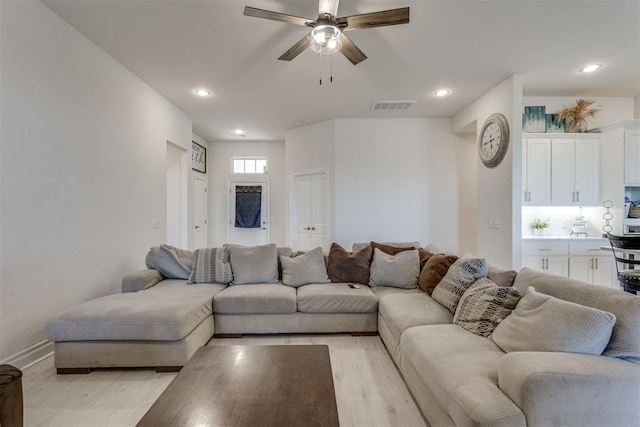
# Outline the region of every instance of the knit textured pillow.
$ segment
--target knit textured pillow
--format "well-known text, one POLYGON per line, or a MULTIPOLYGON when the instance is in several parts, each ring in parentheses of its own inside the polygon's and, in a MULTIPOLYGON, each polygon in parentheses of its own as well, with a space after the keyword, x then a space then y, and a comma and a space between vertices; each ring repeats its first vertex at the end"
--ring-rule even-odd
POLYGON ((193 269, 189 278, 188 284, 201 283, 208 283, 229 284, 233 279, 232 270, 229 260, 230 248, 209 248, 205 249, 196 249, 194 256, 194 262, 193 269))
POLYGON ((471 257, 461 257, 449 268, 446 274, 434 290, 432 294, 432 298, 443 306, 449 309, 451 313, 455 313, 456 308, 464 292, 478 279, 482 277, 486 277, 488 273, 488 265, 486 259, 471 257))
POLYGON ((452 322, 475 334, 480 336, 487 337, 491 334, 498 324, 509 315, 519 302, 521 296, 517 289, 512 287, 500 287, 488 278, 480 278, 464 293, 459 302, 452 322))

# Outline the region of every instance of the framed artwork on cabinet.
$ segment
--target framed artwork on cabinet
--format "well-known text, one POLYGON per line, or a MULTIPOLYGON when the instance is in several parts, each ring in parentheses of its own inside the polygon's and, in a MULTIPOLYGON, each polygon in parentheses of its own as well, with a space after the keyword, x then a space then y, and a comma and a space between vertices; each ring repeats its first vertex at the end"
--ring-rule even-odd
POLYGON ((192 169, 199 172, 203 173, 207 173, 206 164, 206 148, 202 146, 194 141, 192 141, 192 169))
POLYGON ((523 132, 528 133, 545 133, 546 128, 545 115, 545 106, 524 106, 523 125, 523 132))
POLYGON ((546 129, 546 133, 565 133, 566 119, 558 119, 558 114, 545 114, 546 129))

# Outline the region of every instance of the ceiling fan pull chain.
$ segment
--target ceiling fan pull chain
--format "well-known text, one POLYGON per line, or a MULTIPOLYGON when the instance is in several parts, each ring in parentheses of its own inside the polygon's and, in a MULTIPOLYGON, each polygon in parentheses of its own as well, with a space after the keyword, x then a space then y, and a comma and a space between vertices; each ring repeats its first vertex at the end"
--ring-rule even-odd
POLYGON ((319 81, 320 87, 322 84, 322 54, 320 54, 320 68, 319 66, 320 73, 320 77, 319 81))
POLYGON ((333 55, 331 55, 330 60, 330 83, 334 82, 333 81, 333 55))

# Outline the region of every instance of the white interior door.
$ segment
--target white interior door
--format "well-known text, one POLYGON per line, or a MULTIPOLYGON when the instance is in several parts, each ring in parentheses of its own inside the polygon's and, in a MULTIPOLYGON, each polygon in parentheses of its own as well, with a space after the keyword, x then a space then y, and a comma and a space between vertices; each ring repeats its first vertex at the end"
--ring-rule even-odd
POLYGON ((194 230, 194 249, 203 248, 207 248, 208 225, 207 222, 207 186, 206 181, 196 178, 194 181, 194 223, 195 221, 194 230))
POLYGON ((308 250, 319 246, 326 250, 328 246, 328 198, 327 173, 319 173, 295 175, 293 179, 292 228, 292 246, 301 250, 308 250))
POLYGON ((229 194, 228 203, 229 209, 227 231, 227 242, 230 243, 250 246, 257 245, 263 245, 269 243, 269 189, 268 182, 253 182, 231 181, 229 184, 229 194))

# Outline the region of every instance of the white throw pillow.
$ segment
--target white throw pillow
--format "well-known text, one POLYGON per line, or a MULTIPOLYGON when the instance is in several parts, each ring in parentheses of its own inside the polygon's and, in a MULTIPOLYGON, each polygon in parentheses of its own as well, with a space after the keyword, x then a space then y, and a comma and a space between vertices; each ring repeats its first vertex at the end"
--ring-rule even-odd
POLYGON ((418 250, 406 250, 395 255, 389 255, 375 247, 373 259, 370 269, 370 286, 385 286, 410 289, 416 287, 420 270, 420 262, 418 250))
POLYGON ((580 305, 536 292, 533 287, 529 287, 525 294, 511 314, 504 319, 496 328, 490 338, 505 352, 526 351, 559 352, 568 352, 601 355, 609 342, 616 319, 613 314, 593 308, 580 305))
POLYGON ((293 257, 280 256, 280 260, 282 267, 282 280, 285 285, 296 287, 312 283, 329 283, 329 280, 321 246, 306 253, 293 257))

